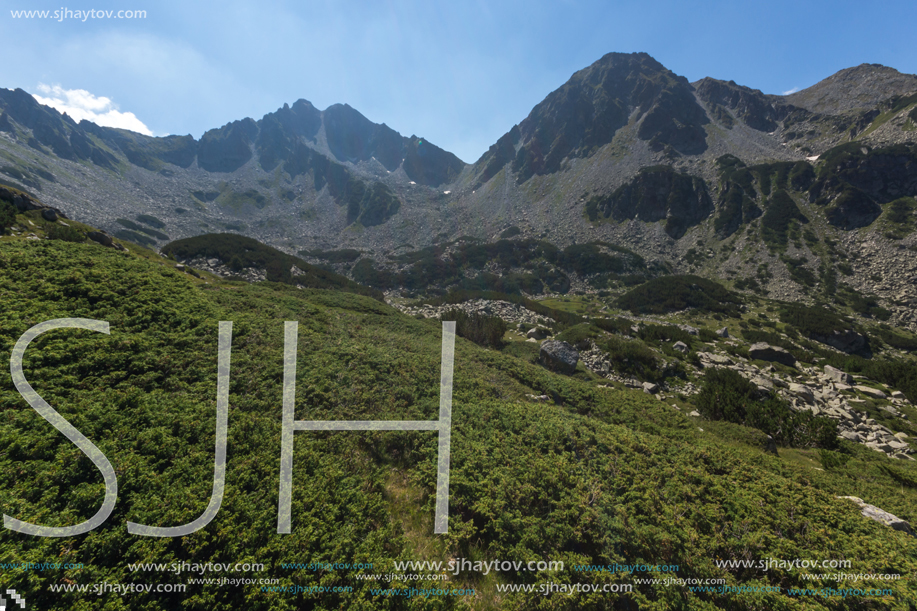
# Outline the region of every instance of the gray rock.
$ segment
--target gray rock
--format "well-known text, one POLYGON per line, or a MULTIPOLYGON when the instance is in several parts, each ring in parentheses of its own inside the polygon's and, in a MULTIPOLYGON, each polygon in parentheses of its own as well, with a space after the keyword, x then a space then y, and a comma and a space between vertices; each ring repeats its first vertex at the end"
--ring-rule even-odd
POLYGON ((863 443, 863 437, 858 433, 851 431, 842 431, 839 436, 856 443, 863 443))
POLYGON ((650 382, 643 382, 642 386, 645 392, 649 394, 654 394, 658 392, 659 388, 657 384, 650 382))
POLYGON ((813 404, 815 399, 814 394, 808 386, 802 384, 792 383, 789 386, 789 391, 802 399, 809 404, 813 404))
POLYGON ((891 528, 911 535, 916 536, 909 523, 875 506, 866 503, 861 498, 853 496, 842 496, 837 498, 847 499, 853 502, 859 506, 863 516, 881 523, 891 528))
POLYGON ((112 246, 113 242, 112 237, 102 232, 96 231, 91 231, 87 233, 87 237, 92 240, 105 246, 112 246))
POLYGON ((891 393, 891 397, 895 399, 904 399, 906 398, 904 394, 900 391, 896 390, 891 393))
POLYGON ((689 349, 689 348, 684 342, 678 341, 673 345, 673 349, 682 353, 687 353, 689 349))
POLYGON ((678 327, 693 336, 697 336, 699 332, 698 329, 691 326, 682 324, 683 325, 678 325, 678 327))
POLYGON ((879 399, 885 399, 886 397, 885 393, 877 389, 872 388, 866 386, 858 385, 854 387, 854 388, 863 394, 872 398, 879 399))
POLYGON ((43 219, 51 222, 55 222, 59 219, 56 211, 50 208, 45 208, 41 210, 41 215, 43 219))
POLYGON ((541 343, 540 350, 540 358, 543 365, 549 369, 562 373, 571 374, 575 371, 579 358, 579 353, 574 347, 567 343, 555 340, 547 340, 541 343))
POLYGON ((701 352, 697 355, 704 361, 720 365, 728 365, 734 363, 730 358, 723 355, 714 354, 714 353, 701 352))
POLYGON ((526 335, 529 338, 534 339, 539 341, 547 338, 549 334, 547 330, 539 327, 534 328, 529 330, 526 335))
POLYGON ((829 379, 835 382, 849 385, 853 383, 853 379, 851 375, 829 365, 824 365, 824 372, 829 379))
POLYGON ((719 329, 715 332, 719 337, 724 338, 728 338, 729 336, 728 328, 726 327, 722 327, 724 328, 719 329))
POLYGON ((796 360, 789 352, 782 348, 770 345, 764 342, 760 342, 752 345, 749 349, 749 355, 751 359, 775 362, 790 366, 795 366, 796 360))

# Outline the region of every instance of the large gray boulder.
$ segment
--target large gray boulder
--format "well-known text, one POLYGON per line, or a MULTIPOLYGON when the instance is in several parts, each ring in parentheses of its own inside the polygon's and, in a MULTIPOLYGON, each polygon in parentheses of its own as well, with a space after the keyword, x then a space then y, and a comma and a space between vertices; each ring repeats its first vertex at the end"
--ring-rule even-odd
POLYGON ((789 366, 795 366, 796 360, 788 351, 780 347, 773 346, 764 342, 760 342, 752 345, 749 349, 749 355, 751 359, 773 362, 777 362, 789 366))
POLYGON ((92 240, 105 246, 112 246, 113 242, 112 237, 102 232, 96 231, 91 231, 87 233, 88 238, 92 240))
POLYGON ((789 391, 793 394, 799 397, 809 404, 814 404, 815 398, 814 394, 811 388, 803 384, 793 383, 789 383, 789 391))
POLYGON ((891 528, 911 535, 916 536, 910 524, 894 515, 872 505, 866 503, 861 498, 853 496, 840 496, 839 498, 850 500, 859 506, 863 516, 881 523, 891 528))
POLYGON ((579 359, 579 352, 572 346, 566 342, 554 340, 546 340, 540 344, 540 359, 543 365, 547 368, 560 373, 569 374, 574 373, 579 359))
POLYGON ((829 365, 824 365, 824 372, 829 379, 835 382, 849 385, 853 385, 853 379, 851 375, 836 368, 829 365))
POLYGON ((861 385, 857 385, 853 387, 858 391, 865 395, 875 399, 886 399, 886 394, 880 390, 876 389, 866 386, 861 385))

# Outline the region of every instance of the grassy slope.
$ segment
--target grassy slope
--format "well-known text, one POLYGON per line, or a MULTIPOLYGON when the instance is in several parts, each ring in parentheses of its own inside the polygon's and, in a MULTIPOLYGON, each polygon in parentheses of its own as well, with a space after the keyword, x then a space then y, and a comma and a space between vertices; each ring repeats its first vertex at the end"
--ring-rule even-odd
MULTIPOLYGON (((832 497, 851 493, 917 524, 917 469, 861 449, 841 471, 819 471, 719 436, 734 432, 725 424, 704 433, 676 411, 642 393, 602 389, 583 372, 572 378, 551 374, 532 363, 457 340, 449 535, 432 536, 436 448, 432 433, 296 433, 292 535, 275 534, 279 463, 283 320, 300 321, 297 419, 433 419, 438 410, 439 328, 434 322, 415 320, 365 296, 271 284, 206 283, 171 270, 157 258, 121 253, 92 244, 4 240, 0 246, 0 336, 4 359, 21 333, 36 323, 57 317, 84 317, 109 321, 111 336, 76 330, 54 331, 34 341, 25 357, 26 376, 38 392, 109 456, 120 482, 118 506, 105 524, 87 536, 43 540, 0 529, 0 562, 84 562, 84 570, 0 573, 0 586, 15 588, 40 609, 118 609, 388 609, 403 608, 606 609, 614 600, 622 608, 661 609, 914 609, 917 540, 861 517, 855 506, 832 497), (869 584, 896 590, 887 598, 828 598, 759 594, 694 594, 678 587, 640 586, 629 596, 497 594, 495 583, 630 583, 629 575, 573 571, 573 564, 671 563, 681 565, 677 577, 725 577, 730 584, 815 587, 796 571, 720 570, 713 559, 850 558, 849 573, 900 572, 905 580, 869 584), (280 562, 374 562, 374 572, 390 572, 393 559, 564 560, 565 573, 462 574, 449 583, 477 588, 478 598, 372 597, 370 588, 390 585, 357 580, 351 571, 285 571, 280 562), (183 583, 194 574, 130 573, 127 562, 264 562, 266 572, 229 577, 279 577, 284 585, 352 585, 353 594, 296 594, 260 593, 258 586, 228 587, 193 585, 182 595, 96 596, 48 592, 51 583, 183 583), (127 535, 125 521, 168 526, 190 522, 204 510, 210 493, 214 445, 217 321, 234 320, 226 495, 220 513, 209 526, 186 538, 158 539, 127 535), (525 403, 527 393, 552 395, 556 403, 525 403)), ((104 489, 96 467, 20 399, 6 370, 0 376, 0 464, 3 513, 47 525, 75 524, 94 514, 104 489)))

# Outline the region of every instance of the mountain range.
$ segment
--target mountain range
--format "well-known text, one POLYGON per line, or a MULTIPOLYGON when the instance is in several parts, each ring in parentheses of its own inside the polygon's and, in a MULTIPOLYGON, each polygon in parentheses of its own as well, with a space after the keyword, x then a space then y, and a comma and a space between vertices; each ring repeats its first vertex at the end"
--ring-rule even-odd
MULTIPOLYGON (((419 136, 405 137, 340 103, 321 111, 303 99, 256 120, 247 118, 192 136, 151 137, 80 121, 40 104, 23 90, 0 90, 0 181, 20 188, 71 216, 126 239, 152 246, 205 233, 238 232, 353 277, 353 269, 397 274, 403 254, 438 247, 446 253, 460 240, 541 240, 562 248, 588 242, 620 245, 671 271, 692 272, 755 286, 785 299, 807 299, 836 292, 831 276, 848 276, 850 285, 876 295, 901 324, 911 324, 910 301, 917 298, 908 281, 917 271, 899 251, 917 247, 913 239, 917 168, 917 77, 872 63, 845 69, 804 90, 781 97, 710 77, 691 83, 644 53, 611 53, 575 74, 500 138, 475 163, 466 163, 419 136), (358 264, 322 254, 341 250, 358 253, 358 264)), ((571 277, 574 290, 587 278, 571 277)))

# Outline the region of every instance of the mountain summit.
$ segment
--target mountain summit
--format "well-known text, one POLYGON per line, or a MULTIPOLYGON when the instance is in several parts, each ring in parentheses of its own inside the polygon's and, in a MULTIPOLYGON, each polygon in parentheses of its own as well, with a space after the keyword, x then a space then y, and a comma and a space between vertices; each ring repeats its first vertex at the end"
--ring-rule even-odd
POLYGON ((692 87, 685 78, 676 75, 645 53, 624 54, 610 53, 592 65, 574 74, 568 82, 550 94, 532 110, 528 117, 502 137, 475 164, 479 182, 486 182, 510 161, 518 182, 523 182, 533 175, 550 173, 561 169, 564 160, 574 157, 587 157, 612 141, 617 131, 629 123, 638 124, 637 136, 657 151, 669 147, 683 154, 696 154, 706 150, 704 126, 709 121, 694 97, 692 87))

